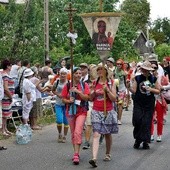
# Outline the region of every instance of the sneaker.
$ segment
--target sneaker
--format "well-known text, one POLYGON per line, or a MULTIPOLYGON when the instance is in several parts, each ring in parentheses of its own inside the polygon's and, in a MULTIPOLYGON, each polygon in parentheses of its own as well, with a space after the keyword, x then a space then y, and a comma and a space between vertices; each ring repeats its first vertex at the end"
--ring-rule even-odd
POLYGON ((154 140, 154 135, 151 135, 151 142, 155 141, 154 140))
POLYGON ((139 149, 141 142, 140 142, 136 140, 133 147, 135 149, 139 149))
POLYGON ((96 160, 95 159, 91 159, 89 162, 94 168, 97 167, 96 160))
POLYGON ((158 136, 157 137, 157 142, 161 142, 162 140, 161 139, 161 135, 160 135, 158 136))
POLYGON ((58 140, 58 143, 62 143, 63 140, 62 135, 59 135, 58 138, 57 142, 58 140))
POLYGON ((163 125, 167 124, 166 123, 166 119, 163 119, 163 125))
POLYGON ((121 121, 119 119, 118 121, 118 125, 122 125, 121 121))
POLYGON ((83 150, 88 149, 90 148, 90 145, 88 141, 86 141, 83 146, 82 149, 85 149, 83 150))
POLYGON ((150 147, 148 143, 147 142, 143 142, 143 149, 147 149, 145 150, 150 149, 150 147))

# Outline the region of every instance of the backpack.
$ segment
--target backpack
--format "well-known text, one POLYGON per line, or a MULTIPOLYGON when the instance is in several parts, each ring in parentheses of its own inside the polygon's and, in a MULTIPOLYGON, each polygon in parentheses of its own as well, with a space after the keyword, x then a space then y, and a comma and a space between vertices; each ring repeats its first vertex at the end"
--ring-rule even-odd
POLYGON ((22 98, 22 93, 20 88, 21 82, 21 81, 23 78, 24 73, 26 69, 24 69, 19 80, 19 82, 17 86, 15 88, 15 94, 18 94, 19 98, 22 98))
MULTIPOLYGON (((165 100, 166 100, 167 104, 170 104, 170 90, 165 90, 161 92, 161 93, 165 100)), ((162 76, 161 79, 161 85, 163 86, 167 86, 169 83, 168 78, 166 76, 162 76)))
MULTIPOLYGON (((56 80, 52 88, 52 91, 55 91, 57 89, 60 79, 57 79, 57 82, 56 80)), ((70 85, 70 81, 68 79, 67 85, 67 89, 68 89, 70 85)))

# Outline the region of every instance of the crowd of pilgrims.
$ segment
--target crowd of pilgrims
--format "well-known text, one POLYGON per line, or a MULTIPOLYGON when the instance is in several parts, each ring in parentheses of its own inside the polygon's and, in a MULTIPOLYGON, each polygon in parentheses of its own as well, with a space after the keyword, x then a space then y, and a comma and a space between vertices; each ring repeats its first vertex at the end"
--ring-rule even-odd
MULTIPOLYGON (((103 161, 111 161, 112 134, 117 134, 119 130, 119 126, 123 124, 122 117, 123 111, 128 111, 130 104, 133 108, 132 123, 134 127, 133 134, 135 141, 133 147, 135 150, 141 147, 144 149, 150 149, 149 143, 156 139, 157 143, 162 141, 163 127, 166 121, 166 115, 168 110, 167 103, 162 93, 169 90, 170 67, 168 59, 164 58, 162 62, 158 62, 156 54, 152 54, 143 61, 139 62, 134 61, 130 63, 120 59, 116 61, 110 56, 105 63, 93 64, 82 63, 78 66, 74 66, 71 74, 70 68, 66 67, 66 60, 62 60, 59 66, 52 69, 50 60, 45 61, 45 66, 42 67, 38 64, 31 66, 28 60, 22 62, 18 60, 13 64, 7 59, 1 61, 0 84, 0 126, 2 135, 7 137, 14 134, 8 130, 7 119, 13 114, 11 110, 14 96, 22 99, 22 116, 23 124, 29 124, 33 130, 40 130, 41 128, 37 123, 37 119, 39 115, 43 115, 42 110, 42 99, 52 95, 55 100, 54 109, 56 116, 56 120, 58 136, 57 140, 60 144, 68 141, 67 136, 69 128, 71 135, 71 142, 73 146, 73 155, 72 160, 73 164, 78 165, 80 160, 81 143, 83 149, 89 149, 92 145, 92 157, 89 161, 92 167, 97 167, 98 152, 100 143, 105 139, 106 150, 103 161), (19 86, 21 94, 15 94, 15 89, 19 86), (85 135, 85 141, 82 141, 83 130, 85 135), (157 126, 154 134, 155 122, 157 126), (92 135, 92 142, 89 141, 92 135), (156 138, 153 137, 155 133, 156 138)), ((4 146, 1 146, 0 150, 8 149, 4 146)))

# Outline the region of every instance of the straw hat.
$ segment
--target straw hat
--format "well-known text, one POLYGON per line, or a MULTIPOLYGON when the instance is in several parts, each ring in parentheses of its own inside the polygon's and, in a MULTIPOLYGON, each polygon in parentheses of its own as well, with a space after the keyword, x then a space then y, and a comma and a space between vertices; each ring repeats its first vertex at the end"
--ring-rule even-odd
POLYGON ((24 77, 28 77, 33 75, 35 73, 29 68, 25 70, 24 73, 24 77))
POLYGON ((154 70, 151 65, 151 64, 147 59, 140 67, 146 70, 150 71, 154 70))
POLYGON ((88 68, 88 64, 86 63, 81 63, 79 67, 84 67, 88 68))
MULTIPOLYGON (((100 64, 99 64, 91 69, 90 72, 90 76, 91 76, 96 79, 98 77, 97 72, 97 71, 99 68, 103 68, 103 66, 101 62, 100 64)), ((113 72, 107 68, 106 64, 104 67, 104 68, 107 72, 108 75, 106 76, 109 78, 111 78, 113 74, 113 72)))

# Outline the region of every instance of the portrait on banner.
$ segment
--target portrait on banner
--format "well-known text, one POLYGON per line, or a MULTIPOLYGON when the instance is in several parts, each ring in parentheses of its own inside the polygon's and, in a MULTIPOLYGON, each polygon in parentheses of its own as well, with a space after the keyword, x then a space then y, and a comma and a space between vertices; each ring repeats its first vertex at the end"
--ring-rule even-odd
POLYGON ((109 18, 101 17, 102 18, 98 18, 94 19, 93 26, 93 31, 92 40, 95 45, 97 49, 97 50, 102 51, 110 51, 112 47, 114 40, 112 31, 111 31, 112 29, 110 28, 111 24, 109 22, 109 18))

